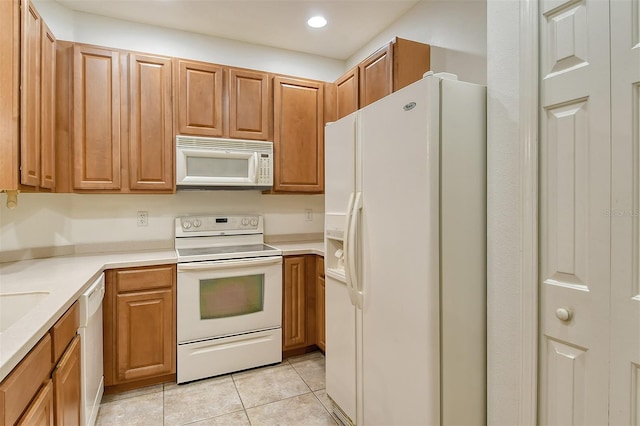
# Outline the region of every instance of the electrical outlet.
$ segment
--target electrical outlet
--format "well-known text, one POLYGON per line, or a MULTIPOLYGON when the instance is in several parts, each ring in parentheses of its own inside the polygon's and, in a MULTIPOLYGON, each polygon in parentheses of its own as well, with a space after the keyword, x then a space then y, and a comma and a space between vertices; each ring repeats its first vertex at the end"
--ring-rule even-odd
POLYGON ((312 209, 305 209, 305 221, 313 221, 313 213, 312 209))
POLYGON ((144 226, 148 226, 148 212, 146 211, 138 211, 137 214, 137 226, 141 227, 144 226))

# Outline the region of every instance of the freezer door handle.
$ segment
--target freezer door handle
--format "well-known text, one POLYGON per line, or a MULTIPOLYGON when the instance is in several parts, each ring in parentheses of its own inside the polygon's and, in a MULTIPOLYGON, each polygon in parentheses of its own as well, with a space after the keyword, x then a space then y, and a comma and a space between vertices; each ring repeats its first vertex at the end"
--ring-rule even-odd
POLYGON ((343 241, 344 245, 343 247, 345 268, 345 278, 350 300, 352 305, 356 306, 357 302, 355 297, 355 293, 352 281, 352 273, 350 270, 350 262, 349 260, 351 255, 350 248, 350 240, 349 242, 350 229, 352 225, 352 212, 355 199, 355 194, 353 191, 350 195, 346 212, 344 235, 343 241))
POLYGON ((352 304, 362 310, 363 304, 363 300, 356 260, 357 253, 356 255, 358 236, 359 230, 358 225, 362 208, 362 192, 357 192, 352 207, 349 232, 347 235, 349 254, 346 260, 349 264, 348 268, 351 282, 351 286, 353 294, 352 299, 352 304))

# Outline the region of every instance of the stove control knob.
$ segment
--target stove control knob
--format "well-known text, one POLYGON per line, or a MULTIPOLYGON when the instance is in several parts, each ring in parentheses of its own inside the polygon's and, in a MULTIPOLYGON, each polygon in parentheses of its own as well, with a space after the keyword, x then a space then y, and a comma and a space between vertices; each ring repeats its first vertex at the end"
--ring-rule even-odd
POLYGON ((241 223, 243 226, 247 226, 249 223, 249 219, 247 218, 243 218, 241 222, 241 223))
POLYGON ((197 228, 201 226, 202 224, 202 222, 198 219, 196 219, 195 221, 194 219, 193 226, 197 228))
POLYGON ((251 225, 253 226, 257 226, 258 224, 258 220, 257 218, 253 218, 252 220, 251 218, 251 225))
POLYGON ((190 221, 183 221, 182 226, 184 229, 188 229, 191 228, 192 225, 190 221))

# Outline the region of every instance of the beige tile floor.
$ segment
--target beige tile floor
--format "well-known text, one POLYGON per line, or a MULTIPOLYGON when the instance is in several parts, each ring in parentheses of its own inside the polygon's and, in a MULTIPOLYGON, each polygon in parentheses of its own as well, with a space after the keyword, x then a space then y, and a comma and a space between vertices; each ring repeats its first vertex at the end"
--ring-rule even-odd
POLYGON ((173 384, 157 385, 115 395, 107 395, 103 398, 98 415, 97 425, 213 425, 239 426, 244 425, 337 425, 329 412, 329 402, 325 390, 325 358, 319 351, 301 356, 289 358, 279 364, 231 374, 181 385, 173 384))

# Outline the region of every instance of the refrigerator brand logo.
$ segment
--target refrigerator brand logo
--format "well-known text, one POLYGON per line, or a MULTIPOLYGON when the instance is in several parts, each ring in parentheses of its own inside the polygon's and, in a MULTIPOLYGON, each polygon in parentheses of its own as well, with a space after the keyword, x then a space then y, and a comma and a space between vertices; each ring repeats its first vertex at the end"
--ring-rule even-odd
POLYGON ((409 111, 413 109, 416 105, 416 103, 415 102, 411 102, 407 104, 402 108, 406 111, 409 111))

